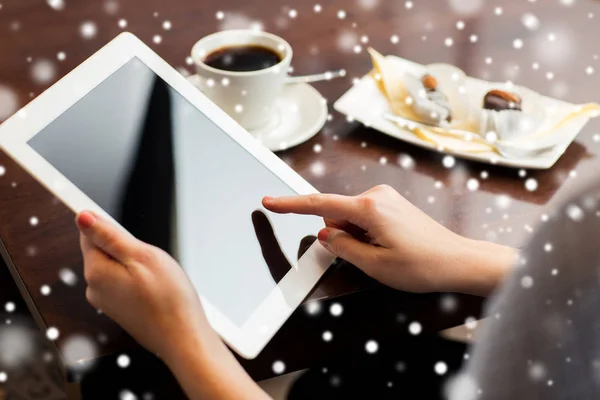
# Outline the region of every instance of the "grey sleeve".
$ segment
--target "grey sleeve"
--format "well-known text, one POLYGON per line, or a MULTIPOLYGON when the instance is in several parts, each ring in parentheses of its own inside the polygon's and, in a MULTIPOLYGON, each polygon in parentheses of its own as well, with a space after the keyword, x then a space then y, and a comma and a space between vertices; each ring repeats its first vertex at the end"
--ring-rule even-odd
POLYGON ((483 322, 475 345, 469 350, 470 358, 462 372, 449 383, 447 396, 450 400, 493 399, 599 399, 600 395, 600 214, 599 193, 597 189, 580 196, 556 210, 538 229, 531 242, 522 252, 517 268, 490 300, 486 308, 487 319, 483 322))

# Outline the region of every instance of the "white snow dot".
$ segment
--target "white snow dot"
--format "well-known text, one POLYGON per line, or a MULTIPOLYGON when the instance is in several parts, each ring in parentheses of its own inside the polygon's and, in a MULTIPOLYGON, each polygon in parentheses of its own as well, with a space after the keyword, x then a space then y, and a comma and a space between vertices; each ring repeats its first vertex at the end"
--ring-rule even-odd
POLYGON ((240 104, 236 104, 234 108, 236 113, 242 113, 244 109, 243 105, 240 104))
POLYGON ((49 295, 51 293, 51 289, 49 285, 42 285, 40 289, 41 294, 45 296, 49 295))
POLYGON ((221 83, 222 86, 227 87, 229 86, 230 82, 231 81, 227 78, 222 78, 221 83))
POLYGON ((74 365, 76 370, 82 371, 89 368, 91 366, 91 362, 97 355, 97 350, 95 342, 88 337, 81 335, 74 335, 69 337, 68 337, 61 347, 61 352, 65 360, 70 364, 74 365))
POLYGON ((413 7, 413 2, 411 1, 406 1, 405 4, 405 8, 408 9, 412 9, 413 7))
POLYGON ((0 84, 0 121, 4 120, 6 119, 17 111, 19 104, 18 96, 13 90, 6 86, 0 84))
POLYGON ((368 340, 365 345, 365 349, 369 354, 373 354, 377 352, 379 347, 377 342, 373 340, 368 340))
POLYGON ((546 73, 546 77, 549 81, 550 80, 554 79, 554 73, 552 72, 548 72, 546 73))
POLYGON ((153 38, 153 42, 156 44, 160 44, 162 41, 162 37, 159 35, 154 35, 153 38))
POLYGON ((529 370, 528 370, 530 378, 535 381, 539 381, 544 378, 546 374, 546 370, 543 364, 542 364, 538 362, 534 362, 529 366, 529 370))
POLYGON ((137 400, 137 396, 132 392, 130 390, 124 389, 119 392, 119 400, 137 400))
POLYGON ((474 34, 472 35, 471 35, 469 39, 471 43, 476 43, 478 40, 478 36, 474 34))
POLYGON ((548 242, 544 244, 544 251, 549 252, 551 252, 553 248, 552 244, 548 242))
POLYGON ((54 340, 58 339, 59 335, 59 333, 58 329, 54 327, 47 328, 46 335, 49 340, 55 341, 54 340))
POLYGON ((281 361, 275 361, 272 366, 272 369, 275 374, 282 374, 285 370, 285 364, 281 361))
POLYGON ((14 312, 16 308, 15 304, 12 302, 7 302, 5 305, 5 310, 10 313, 14 312))
POLYGON ((357 45, 353 46, 353 52, 357 54, 361 53, 362 51, 362 46, 358 45, 360 44, 355 44, 357 45))
POLYGON ((455 159, 453 156, 447 155, 443 157, 442 162, 444 167, 447 168, 452 168, 455 164, 455 159))
POLYGON ((222 11, 218 11, 216 14, 216 18, 219 20, 223 20, 225 16, 224 12, 222 11))
POLYGON ((410 333, 413 335, 418 335, 421 333, 422 329, 422 327, 420 323, 415 321, 410 323, 408 328, 410 333))
POLYGON ((125 354, 122 354, 118 356, 117 361, 117 365, 121 368, 126 368, 130 366, 131 362, 130 358, 129 356, 125 354))
POLYGON ((552 269, 551 273, 554 277, 555 276, 558 274, 558 269, 554 268, 555 269, 552 269))
POLYGON ((305 307, 306 312, 310 315, 317 315, 321 310, 321 303, 317 301, 313 301, 306 304, 305 307))
POLYGON ((390 38, 391 43, 396 44, 400 41, 399 36, 397 35, 392 35, 390 38))
POLYGON ((171 21, 167 20, 165 21, 164 21, 162 25, 163 29, 168 31, 169 30, 172 28, 172 24, 171 21))
POLYGON ((447 371, 447 365, 445 362, 439 361, 434 366, 434 371, 439 375, 444 375, 447 371))
POLYGON ((523 42, 522 40, 517 38, 513 42, 513 47, 516 49, 521 49, 523 46, 523 42))
POLYGON ((380 156, 379 163, 382 165, 386 165, 388 161, 387 158, 382 156, 381 158, 380 156))
POLYGON ((333 303, 330 307, 330 312, 332 316, 337 317, 341 316, 343 312, 343 308, 341 304, 339 303, 333 303))
POLYGON ((340 19, 345 19, 346 17, 346 12, 343 10, 339 10, 337 14, 337 17, 340 19))
POLYGON ((486 171, 481 171, 480 175, 481 179, 485 180, 486 179, 489 177, 489 173, 486 171))
POLYGON ((57 11, 60 11, 64 9, 65 5, 65 4, 64 0, 47 0, 47 4, 53 9, 57 11))
POLYGON ((491 57, 486 57, 485 62, 485 63, 489 65, 492 64, 493 60, 491 57))
POLYGON ((330 342, 333 338, 333 334, 329 331, 324 331, 322 335, 322 339, 326 342, 330 342))
POLYGON ((534 191, 537 190, 538 186, 538 183, 536 179, 532 178, 528 178, 525 182, 525 186, 526 190, 530 191, 534 191))
POLYGON ((477 327, 478 323, 477 319, 476 318, 471 316, 472 317, 467 317, 465 320, 465 324, 466 328, 470 330, 474 330, 477 327))
POLYGON ((66 53, 61 51, 57 53, 57 60, 62 61, 64 61, 66 58, 66 53))
POLYGON ((118 21, 118 25, 121 29, 125 29, 127 27, 128 23, 126 19, 121 19, 118 21))
POLYGON ((297 14, 297 10, 293 9, 290 9, 288 13, 288 16, 293 19, 297 17, 298 13, 297 14))
POLYGON ((502 7, 496 7, 494 10, 495 15, 499 15, 498 16, 503 14, 503 10, 502 7))
POLYGON ((465 23, 461 20, 459 20, 456 24, 456 28, 460 30, 463 30, 465 26, 465 23))
POLYGON ((314 12, 316 13, 320 13, 322 10, 322 6, 320 4, 316 4, 313 8, 314 12))
POLYGON ((532 287, 534 282, 533 278, 530 276, 523 276, 521 280, 521 285, 522 287, 527 289, 532 287))
POLYGON ((540 22, 538 18, 533 14, 529 13, 527 13, 522 16, 521 20, 523 24, 527 29, 532 30, 536 30, 539 28, 540 22))
POLYGON ((46 84, 50 82, 55 78, 56 74, 56 69, 54 63, 49 60, 45 59, 41 59, 34 62, 31 67, 31 72, 32 78, 35 83, 42 84, 46 84))
POLYGON ((440 306, 443 311, 449 313, 456 311, 456 310, 458 306, 458 302, 457 297, 451 294, 446 294, 441 297, 440 302, 440 306))
POLYGON ((315 162, 310 165, 310 169, 313 175, 318 176, 323 176, 325 172, 325 166, 322 162, 318 161, 315 162))
POLYGON ((71 269, 67 268, 62 268, 59 272, 59 277, 63 283, 64 283, 69 286, 73 286, 77 283, 78 279, 77 276, 71 269))
POLYGON ((453 43, 453 39, 449 37, 447 37, 444 41, 445 46, 450 47, 452 46, 454 42, 453 43))
POLYGON ((585 71, 586 71, 586 74, 591 75, 594 73, 594 68, 592 66, 588 66, 585 71))
POLYGON ((29 222, 31 226, 37 226, 39 224, 39 220, 36 216, 32 216, 31 218, 30 216, 29 222))
POLYGON ((96 36, 97 32, 97 27, 95 23, 91 21, 86 21, 81 24, 80 28, 80 32, 81 36, 85 39, 90 39, 96 36))
POLYGON ((6 170, 4 166, 0 165, 0 176, 4 176, 6 172, 6 170))
POLYGON ((575 221, 580 221, 582 220, 584 215, 583 211, 579 206, 572 204, 567 207, 567 208, 566 212, 569 218, 570 218, 575 221))
POLYGON ((466 185, 468 190, 470 191, 474 191, 478 190, 479 186, 479 182, 478 180, 474 178, 470 178, 469 180, 468 178, 466 185))
POLYGON ((429 196, 427 199, 428 203, 432 204, 435 203, 435 197, 433 196, 429 196))
POLYGON ((112 15, 116 13, 118 11, 119 7, 119 3, 115 0, 106 0, 104 4, 104 9, 107 14, 112 15))
POLYGON ((0 372, 0 382, 6 382, 8 378, 7 374, 5 372, 1 371, 0 372))
POLYGON ((318 144, 315 144, 313 147, 313 151, 318 154, 319 153, 321 153, 322 149, 322 145, 318 144))

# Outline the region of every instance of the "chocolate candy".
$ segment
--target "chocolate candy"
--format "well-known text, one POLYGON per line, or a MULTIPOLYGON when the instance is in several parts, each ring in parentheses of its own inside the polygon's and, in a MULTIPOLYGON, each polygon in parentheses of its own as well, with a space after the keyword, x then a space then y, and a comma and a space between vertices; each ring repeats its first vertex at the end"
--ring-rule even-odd
POLYGON ((506 110, 514 110, 521 111, 521 99, 518 95, 513 93, 500 90, 490 90, 484 97, 483 104, 483 108, 489 110, 499 111, 506 110))

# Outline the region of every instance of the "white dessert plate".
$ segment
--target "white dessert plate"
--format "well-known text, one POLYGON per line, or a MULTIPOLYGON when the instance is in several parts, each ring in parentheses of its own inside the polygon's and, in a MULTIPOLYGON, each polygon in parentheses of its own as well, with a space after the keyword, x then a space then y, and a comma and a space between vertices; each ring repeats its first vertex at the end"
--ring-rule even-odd
MULTIPOLYGON (((532 156, 507 158, 495 152, 487 152, 475 153, 452 149, 441 149, 437 146, 420 138, 412 132, 385 118, 385 114, 391 112, 387 99, 381 93, 371 75, 365 75, 354 85, 333 105, 338 112, 390 136, 421 147, 462 158, 493 164, 516 168, 545 169, 551 168, 566 150, 589 120, 586 115, 579 115, 570 119, 568 123, 561 125, 559 143, 547 151, 532 156)), ((547 113, 566 115, 573 111, 578 105, 539 95, 536 106, 545 109, 547 113)), ((467 77, 464 84, 467 91, 483 98, 483 94, 492 89, 506 89, 508 83, 494 83, 470 77, 467 77)), ((424 74, 427 70, 426 66, 395 56, 386 56, 388 60, 399 68, 419 76, 424 74)), ((514 88, 530 93, 530 90, 514 85, 514 88)))

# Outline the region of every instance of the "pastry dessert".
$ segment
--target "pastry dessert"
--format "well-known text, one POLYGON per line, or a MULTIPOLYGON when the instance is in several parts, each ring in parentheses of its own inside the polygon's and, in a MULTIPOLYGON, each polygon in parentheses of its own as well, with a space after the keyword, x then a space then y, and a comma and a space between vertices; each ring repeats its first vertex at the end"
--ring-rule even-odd
POLYGON ((421 78, 421 82, 426 90, 426 97, 431 101, 446 110, 447 112, 445 119, 445 121, 450 122, 452 121, 452 111, 448 99, 442 92, 438 90, 438 83, 436 78, 431 75, 427 74, 421 78))

